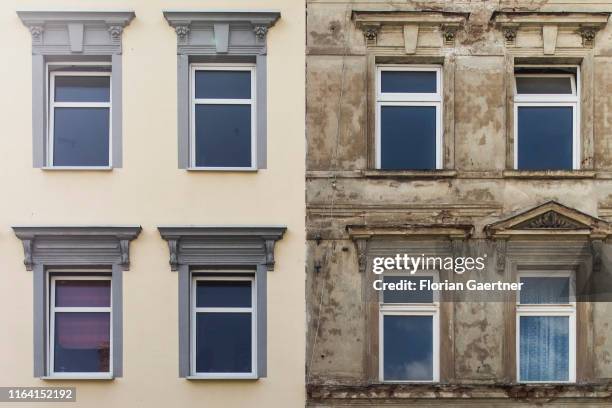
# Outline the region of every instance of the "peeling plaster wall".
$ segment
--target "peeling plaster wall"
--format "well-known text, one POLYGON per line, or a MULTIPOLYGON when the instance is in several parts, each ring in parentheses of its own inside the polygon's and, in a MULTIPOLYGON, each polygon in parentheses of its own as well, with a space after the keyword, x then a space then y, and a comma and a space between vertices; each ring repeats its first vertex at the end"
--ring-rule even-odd
MULTIPOLYGON (((507 54, 502 31, 490 22, 493 11, 612 11, 612 1, 545 0, 519 1, 354 1, 308 0, 307 5, 307 169, 306 186, 308 251, 307 256, 307 384, 357 388, 361 391, 339 388, 344 397, 322 396, 313 391, 309 394, 311 407, 351 406, 350 397, 367 406, 382 406, 387 401, 403 407, 402 399, 390 398, 377 403, 389 389, 377 388, 368 370, 368 358, 379 350, 368 348, 366 289, 363 276, 357 270, 357 252, 346 231, 348 224, 399 223, 466 223, 475 225, 474 235, 466 250, 473 254, 481 250, 484 226, 552 199, 596 217, 612 221, 612 22, 599 32, 591 53, 593 57, 594 88, 582 91, 593 94, 592 120, 581 129, 593 129, 593 176, 577 179, 566 176, 520 179, 507 176, 508 128, 506 68, 507 54), (448 147, 457 175, 448 178, 366 175, 363 171, 372 169, 372 117, 369 109, 368 57, 362 31, 354 25, 351 15, 353 10, 399 11, 416 10, 434 10, 472 13, 465 27, 458 32, 454 47, 444 47, 439 54, 454 62, 453 145, 448 147)), ((509 384, 503 365, 504 339, 514 333, 505 333, 501 303, 463 303, 454 305, 453 384, 509 384)), ((612 304, 596 303, 593 307, 593 383, 606 383, 612 376, 612 304)), ((504 393, 510 400, 494 400, 502 406, 529 406, 533 390, 504 393)), ((606 406, 603 400, 566 398, 563 406, 606 406)), ((612 274, 612 247, 606 243, 602 267, 612 274)), ((470 406, 479 401, 485 406, 491 406, 491 399, 466 402, 470 406)), ((422 405, 436 406, 437 394, 422 405)), ((416 397, 410 400, 410 406, 420 406, 416 397)), ((378 35, 382 44, 392 38, 378 35)))

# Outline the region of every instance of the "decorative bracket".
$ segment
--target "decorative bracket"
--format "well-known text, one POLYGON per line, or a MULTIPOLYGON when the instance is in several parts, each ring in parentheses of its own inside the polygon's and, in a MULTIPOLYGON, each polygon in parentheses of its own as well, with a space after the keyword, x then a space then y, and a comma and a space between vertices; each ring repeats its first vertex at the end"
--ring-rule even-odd
POLYGON ((494 244, 495 244, 496 266, 496 270, 498 274, 503 275, 505 272, 506 265, 507 247, 507 238, 499 238, 495 239, 494 244))
POLYGON ((593 47, 595 38, 598 30, 600 28, 593 26, 584 25, 579 28, 579 33, 582 39, 583 46, 588 47, 593 47))
POLYGON ((601 270, 602 263, 603 239, 591 239, 590 243, 592 258, 592 273, 599 273, 601 270))
POLYGON ((355 243, 357 252, 358 260, 358 269, 360 273, 365 273, 367 265, 367 253, 369 237, 355 237, 353 239, 355 243))
POLYGON ((371 46, 376 45, 377 41, 377 37, 380 30, 380 24, 366 24, 368 25, 363 25, 362 28, 363 33, 366 43, 366 45, 371 46))
POLYGON ((33 248, 33 239, 30 239, 26 238, 22 240, 22 242, 24 253, 24 264, 26 268, 26 270, 30 271, 32 270, 33 262, 32 252, 33 248))
POLYGON ((455 24, 447 24, 441 26, 442 34, 445 47, 446 46, 452 46, 456 43, 455 42, 456 35, 459 30, 459 25, 455 24))
POLYGON ((514 46, 516 43, 516 38, 518 30, 518 25, 507 25, 502 28, 503 35, 507 46, 514 46))
POLYGON ((261 41, 265 41, 268 30, 268 25, 262 24, 255 24, 253 28, 253 32, 254 32, 257 39, 261 41))

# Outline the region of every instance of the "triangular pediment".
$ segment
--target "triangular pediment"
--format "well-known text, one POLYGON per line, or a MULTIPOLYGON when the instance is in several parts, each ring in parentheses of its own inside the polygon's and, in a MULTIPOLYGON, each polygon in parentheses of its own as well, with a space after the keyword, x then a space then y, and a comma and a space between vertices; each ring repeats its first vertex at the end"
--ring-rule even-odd
POLYGON ((489 237, 499 236, 526 235, 567 235, 608 236, 610 232, 610 224, 603 220, 566 206, 554 201, 549 202, 519 213, 500 221, 488 225, 484 228, 489 237))

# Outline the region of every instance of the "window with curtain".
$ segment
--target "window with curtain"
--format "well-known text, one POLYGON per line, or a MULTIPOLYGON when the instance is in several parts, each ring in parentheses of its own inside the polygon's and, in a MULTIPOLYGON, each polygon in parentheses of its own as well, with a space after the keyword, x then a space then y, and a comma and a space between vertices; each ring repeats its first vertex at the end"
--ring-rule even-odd
POLYGON ((50 321, 49 327, 50 333, 50 371, 52 375, 71 374, 111 373, 111 282, 110 277, 76 276, 51 276, 50 321))
POLYGON ((575 382, 575 326, 576 312, 574 294, 573 274, 568 272, 551 273, 523 273, 519 278, 522 288, 518 295, 517 312, 517 324, 518 332, 517 336, 518 378, 520 382, 575 382))

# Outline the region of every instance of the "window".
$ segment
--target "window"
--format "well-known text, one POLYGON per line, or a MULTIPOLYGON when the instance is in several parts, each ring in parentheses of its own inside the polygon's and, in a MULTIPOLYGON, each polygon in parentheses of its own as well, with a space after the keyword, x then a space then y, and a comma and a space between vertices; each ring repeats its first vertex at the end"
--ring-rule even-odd
POLYGON ((50 167, 111 167, 111 114, 111 74, 109 70, 100 70, 100 67, 84 66, 78 65, 66 70, 55 70, 56 65, 49 65, 49 113, 47 161, 50 167))
POLYGON ((215 170, 226 170, 239 169, 248 170, 256 168, 256 117, 255 102, 256 98, 255 81, 255 66, 250 64, 227 65, 193 64, 191 80, 192 88, 191 125, 191 167, 215 170))
POLYGON ((442 103, 441 67, 414 66, 397 66, 386 65, 377 67, 376 138, 376 168, 388 170, 429 170, 442 168, 442 131, 441 127, 442 103))
POLYGON ((561 272, 553 273, 533 272, 520 274, 519 282, 523 283, 522 289, 517 294, 517 376, 519 382, 575 382, 576 351, 576 315, 574 274, 570 272, 561 272))
MULTIPOLYGON (((438 293, 423 287, 423 290, 412 291, 406 290, 396 291, 386 290, 381 292, 379 324, 379 351, 380 377, 381 381, 390 382, 439 382, 439 316, 438 293)), ((438 282, 437 274, 424 272, 413 275, 385 275, 382 280, 386 283, 396 283, 402 281, 412 281, 418 289, 422 282, 438 282)))
POLYGON ((515 168, 521 170, 571 170, 580 168, 579 113, 579 69, 575 67, 519 67, 515 68, 515 96, 514 100, 515 136, 515 168))
POLYGON ((256 319, 256 289, 254 276, 237 276, 223 272, 225 276, 195 275, 193 279, 192 298, 192 375, 205 377, 256 378, 256 340, 257 336, 256 319))
POLYGON ((89 377, 102 376, 109 376, 112 371, 112 331, 111 278, 99 276, 65 276, 52 274, 50 278, 49 337, 49 374, 56 377, 68 374, 71 378, 80 375, 89 377))

